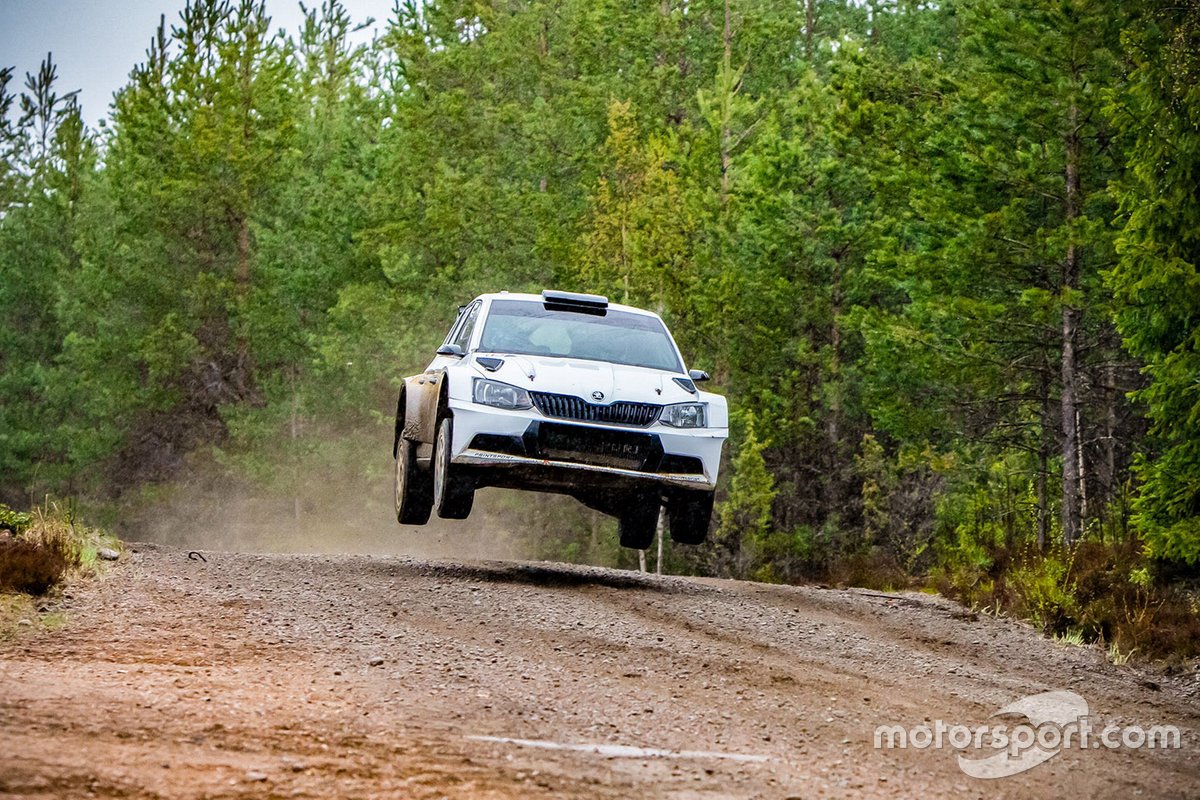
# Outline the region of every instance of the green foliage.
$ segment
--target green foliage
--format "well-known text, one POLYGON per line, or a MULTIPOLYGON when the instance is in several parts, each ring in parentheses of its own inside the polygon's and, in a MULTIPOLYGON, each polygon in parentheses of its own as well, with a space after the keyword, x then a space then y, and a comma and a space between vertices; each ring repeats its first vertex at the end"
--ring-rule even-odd
POLYGON ((59 95, 55 64, 47 57, 37 74, 27 75, 26 89, 18 96, 7 91, 11 70, 0 71, 0 217, 0 382, 0 476, 23 487, 38 480, 63 481, 70 473, 60 468, 58 455, 64 443, 59 429, 60 410, 46 400, 52 378, 52 363, 61 349, 65 328, 54 312, 57 287, 79 263, 73 244, 79 228, 80 208, 86 182, 95 162, 94 142, 84 127, 73 94, 59 95), (10 116, 19 100, 20 117, 10 116))
POLYGON ((886 496, 892 490, 893 479, 887 468, 882 447, 873 435, 867 434, 863 437, 860 453, 855 456, 855 465, 863 477, 861 492, 864 538, 867 543, 877 541, 881 535, 888 527, 890 515, 886 503, 886 496))
POLYGON ((1063 633, 1069 630, 1069 623, 1077 618, 1079 612, 1076 600, 1077 585, 1073 581, 1071 555, 1058 544, 1046 554, 1034 555, 1026 552, 1005 577, 1019 612, 1047 632, 1063 633))
POLYGON ((954 58, 944 67, 941 51, 891 66, 862 59, 860 70, 892 68, 892 78, 880 78, 884 100, 857 122, 860 130, 887 138, 892 162, 879 172, 881 191, 904 210, 888 216, 882 241, 873 255, 876 273, 901 301, 862 308, 856 315, 869 352, 865 388, 875 425, 901 441, 959 454, 958 481, 987 471, 995 461, 1036 456, 1025 468, 1037 484, 1038 530, 1047 533, 1053 494, 1044 486, 1056 471, 1062 536, 1074 536, 1078 525, 1094 525, 1122 486, 1119 473, 1130 453, 1117 442, 1137 436, 1136 426, 1117 431, 1131 417, 1119 388, 1137 369, 1116 349, 1101 268, 1112 260, 1115 225, 1107 183, 1121 172, 1121 152, 1093 86, 1113 86, 1120 80, 1117 46, 1124 7, 1114 3, 1049 4, 1035 1, 1003 4, 980 0, 955 5, 954 58))
POLYGON ((771 506, 776 494, 773 478, 767 468, 762 453, 769 443, 759 439, 756 434, 753 414, 747 414, 744 423, 744 434, 732 462, 733 477, 728 497, 719 510, 720 536, 753 541, 761 540, 771 531, 771 506))
POLYGON ((29 527, 32 522, 32 516, 28 513, 16 511, 10 508, 6 505, 0 504, 0 530, 6 530, 16 535, 20 535, 29 527))
MULTIPOLYGON (((1200 564, 1200 392, 1196 307, 1200 307, 1196 1, 1133 5, 1104 0, 866 4, 844 0, 672 0, 643 4, 564 0, 507 4, 404 0, 373 42, 358 45, 350 15, 334 0, 308 10, 300 30, 277 32, 259 0, 191 0, 175 22, 159 27, 99 134, 88 130, 49 60, 17 90, 11 70, 0 71, 0 497, 13 500, 51 490, 110 496, 206 466, 288 503, 296 516, 339 475, 377 484, 384 474, 399 379, 423 367, 461 302, 482 291, 563 288, 597 291, 662 312, 691 365, 708 369, 734 409, 734 437, 719 488, 719 533, 707 548, 670 548, 666 562, 681 569, 781 581, 824 580, 897 588, 918 574, 972 602, 1031 615, 1050 628, 1135 630, 1119 653, 1157 651, 1170 607, 1154 570, 1200 564), (1118 551, 1087 580, 1045 545, 1067 537, 1118 551), (1155 562, 1123 549, 1143 540, 1155 562)), ((612 542, 611 522, 556 501, 507 508, 539 556, 632 566, 612 542)))
POLYGON ((642 145, 629 103, 612 102, 608 111, 609 134, 603 151, 610 168, 599 175, 580 244, 578 284, 614 296, 624 302, 663 308, 681 308, 695 285, 690 249, 694 235, 694 225, 684 204, 679 178, 668 163, 673 154, 670 142, 656 137, 642 145))
POLYGON ((1110 93, 1109 112, 1130 148, 1127 172, 1115 186, 1125 224, 1117 245, 1120 258, 1108 277, 1117 303, 1116 321, 1127 349, 1144 362, 1148 384, 1136 394, 1153 424, 1150 446, 1135 468, 1143 483, 1136 505, 1136 521, 1155 557, 1200 564, 1200 383, 1200 322, 1195 311, 1200 305, 1200 200, 1195 191, 1200 152, 1200 6, 1195 1, 1179 3, 1152 2, 1142 5, 1139 23, 1125 32, 1125 45, 1133 63, 1125 91, 1110 93))

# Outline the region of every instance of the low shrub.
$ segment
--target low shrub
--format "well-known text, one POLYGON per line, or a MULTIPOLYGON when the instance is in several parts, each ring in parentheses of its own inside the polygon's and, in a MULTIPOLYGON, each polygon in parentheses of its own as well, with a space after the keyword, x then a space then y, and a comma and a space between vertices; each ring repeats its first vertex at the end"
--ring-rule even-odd
POLYGON ((881 548, 876 547, 849 554, 833 565, 829 571, 829 580, 836 585, 846 585, 874 590, 889 591, 907 589, 912 582, 907 573, 892 555, 881 548))
POLYGON ((2 507, 0 511, 7 512, 5 519, 19 523, 5 529, 0 536, 0 591, 39 595, 47 593, 64 581, 74 571, 89 570, 95 565, 97 548, 119 546, 112 538, 97 530, 78 524, 71 509, 54 502, 48 501, 28 514, 2 507))
POLYGON ((1079 626, 1079 604, 1077 596, 1078 579, 1074 571, 1074 552, 1056 545, 1043 554, 1031 547, 1002 575, 1012 611, 1032 621, 1047 634, 1061 635, 1079 626))
POLYGON ((1165 659, 1169 666, 1177 665, 1185 660, 1200 657, 1200 592, 1174 588, 1158 591, 1150 606, 1149 613, 1142 612, 1142 607, 1122 608, 1127 620, 1117 631, 1124 634, 1131 650, 1165 659))
POLYGON ((995 610, 1028 620, 1053 637, 1104 645, 1115 663, 1124 663, 1132 657, 1171 661, 1200 657, 1200 595, 1176 575, 1155 574, 1159 567, 1147 561, 1141 542, 1135 536, 1115 541, 1084 540, 1069 548, 1057 543, 1042 551, 1031 541, 1011 549, 999 545, 978 551, 954 550, 928 576, 931 587, 974 608, 995 610))
POLYGON ((58 547, 50 547, 15 538, 0 539, 0 591, 24 593, 34 595, 44 594, 62 581, 68 570, 78 564, 77 560, 72 561, 71 554, 58 547))

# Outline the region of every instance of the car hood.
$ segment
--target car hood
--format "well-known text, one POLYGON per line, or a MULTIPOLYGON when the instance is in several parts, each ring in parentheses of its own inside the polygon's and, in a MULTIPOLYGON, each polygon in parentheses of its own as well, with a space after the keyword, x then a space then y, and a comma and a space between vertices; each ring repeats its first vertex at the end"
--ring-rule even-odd
POLYGON ((497 354, 482 354, 503 359, 503 365, 494 372, 483 368, 472 358, 474 369, 479 375, 534 391, 575 396, 593 403, 605 405, 619 401, 664 404, 697 399, 697 395, 689 392, 672 379, 685 376, 655 369, 557 357, 497 354))

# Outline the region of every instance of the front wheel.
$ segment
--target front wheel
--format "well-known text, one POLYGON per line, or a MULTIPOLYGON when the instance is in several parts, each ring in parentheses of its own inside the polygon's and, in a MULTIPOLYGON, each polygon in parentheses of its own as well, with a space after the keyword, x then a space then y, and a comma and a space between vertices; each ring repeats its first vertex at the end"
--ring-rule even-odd
POLYGON ((433 507, 439 517, 449 519, 466 519, 471 512, 474 496, 474 487, 467 477, 461 476, 451 463, 452 419, 447 417, 441 420, 438 428, 434 451, 433 468, 433 507))
POLYGON ((669 522, 670 537, 674 542, 693 545, 703 543, 707 538, 714 502, 714 492, 708 491, 683 490, 669 496, 667 506, 669 522))
POLYGON ((394 486, 395 509, 398 523, 409 525, 422 525, 428 522, 432 507, 432 488, 430 476, 417 469, 414 451, 416 444, 400 437, 397 447, 394 486))
POLYGON ((618 513, 618 535, 621 546, 634 549, 644 550, 650 547, 656 533, 660 507, 660 503, 657 495, 647 495, 630 497, 629 506, 618 513))

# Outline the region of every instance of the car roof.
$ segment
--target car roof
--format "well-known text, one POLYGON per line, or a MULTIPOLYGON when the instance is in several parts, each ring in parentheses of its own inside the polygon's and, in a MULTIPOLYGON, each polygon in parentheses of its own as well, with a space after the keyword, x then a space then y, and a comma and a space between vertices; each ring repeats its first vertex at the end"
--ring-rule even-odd
MULTIPOLYGON (((539 294, 533 294, 501 291, 503 292, 487 293, 478 296, 475 300, 494 300, 498 299, 536 302, 542 305, 544 298, 539 294)), ((614 310, 656 317, 660 315, 648 310, 610 302, 607 307, 614 310)))

